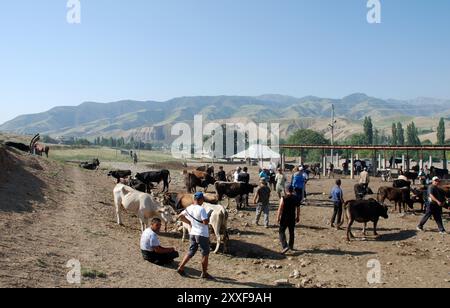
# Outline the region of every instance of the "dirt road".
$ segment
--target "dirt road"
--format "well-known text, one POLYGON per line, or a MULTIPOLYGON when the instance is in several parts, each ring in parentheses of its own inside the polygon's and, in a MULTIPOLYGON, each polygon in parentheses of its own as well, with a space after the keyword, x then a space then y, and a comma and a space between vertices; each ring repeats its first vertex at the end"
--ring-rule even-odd
MULTIPOLYGON (((113 181, 107 178, 105 171, 84 171, 75 166, 58 164, 45 159, 25 157, 14 154, 13 158, 23 167, 22 171, 12 174, 0 189, 2 200, 0 204, 0 287, 226 287, 272 287, 277 279, 287 279, 294 271, 298 271, 297 278, 289 279, 293 286, 306 287, 450 287, 450 238, 437 235, 435 224, 431 220, 427 227, 430 232, 419 234, 413 231, 420 217, 412 215, 401 216, 395 213, 380 223, 380 239, 369 236, 365 240, 361 236, 350 244, 345 241, 345 232, 330 229, 328 221, 332 210, 327 199, 327 194, 332 185, 332 180, 312 180, 308 188, 311 194, 308 205, 303 208, 301 222, 297 231, 296 251, 285 257, 279 255, 278 228, 265 229, 253 225, 254 207, 237 213, 232 202, 229 226, 231 232, 230 255, 215 255, 211 257, 211 272, 218 280, 211 282, 199 280, 200 259, 198 255, 191 263, 187 271, 191 278, 178 277, 173 268, 161 268, 142 261, 139 249, 140 230, 137 218, 125 214, 125 227, 116 225, 112 197, 113 181), (80 286, 67 283, 66 275, 70 269, 65 266, 70 259, 80 260, 84 275, 80 286), (369 285, 366 277, 371 268, 367 267, 369 260, 378 260, 382 269, 381 284, 369 285), (101 277, 87 278, 96 273, 101 277)), ((178 232, 160 235, 163 246, 174 246, 183 254, 187 249, 186 244, 182 244, 178 232)), ((175 180, 171 190, 182 191, 180 170, 171 170, 175 180)), ((351 191, 354 181, 343 180, 347 199, 352 197, 351 191)), ((273 210, 271 214, 271 223, 275 221, 276 198, 273 194, 273 210)), ((375 191, 382 183, 376 182, 371 186, 375 191)), ((252 175, 256 176, 256 170, 252 170, 252 175)))

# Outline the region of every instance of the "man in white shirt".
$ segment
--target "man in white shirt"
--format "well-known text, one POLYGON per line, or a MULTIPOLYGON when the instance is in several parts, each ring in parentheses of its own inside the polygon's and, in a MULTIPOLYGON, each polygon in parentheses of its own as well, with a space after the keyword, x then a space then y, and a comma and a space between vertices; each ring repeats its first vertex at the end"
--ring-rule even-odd
POLYGON ((236 183, 240 182, 239 181, 239 174, 241 173, 242 169, 239 167, 237 167, 235 172, 233 176, 235 184, 236 183))
POLYGON ((190 206, 179 215, 179 220, 191 226, 190 237, 190 247, 188 253, 184 258, 178 269, 178 273, 182 276, 186 276, 184 269, 187 263, 194 257, 200 247, 202 255, 202 273, 201 278, 206 279, 214 279, 208 273, 208 264, 210 251, 209 232, 209 217, 207 211, 201 206, 204 202, 204 197, 203 193, 199 192, 194 195, 194 204, 190 206))
POLYGON ((141 250, 144 260, 160 266, 166 265, 172 263, 179 255, 174 248, 166 248, 162 247, 159 239, 157 234, 161 231, 161 220, 158 218, 154 218, 151 223, 151 226, 144 231, 141 237, 140 246, 141 250))

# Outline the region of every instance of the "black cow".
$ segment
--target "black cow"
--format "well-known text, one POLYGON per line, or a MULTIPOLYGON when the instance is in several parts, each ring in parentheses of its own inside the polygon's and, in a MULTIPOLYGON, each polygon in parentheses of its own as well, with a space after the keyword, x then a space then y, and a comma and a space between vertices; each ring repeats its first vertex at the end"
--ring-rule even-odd
POLYGON ((367 222, 373 222, 374 226, 374 235, 378 236, 377 229, 377 225, 380 217, 387 219, 389 218, 388 213, 388 208, 380 203, 373 199, 367 200, 353 200, 345 202, 345 211, 348 222, 347 229, 347 240, 350 242, 354 237, 351 231, 351 228, 355 221, 364 224, 363 234, 366 235, 367 222))
POLYGON ((449 170, 447 169, 443 169, 435 168, 433 165, 430 169, 430 176, 432 177, 436 177, 436 176, 442 179, 446 178, 449 174, 449 170))
MULTIPOLYGON (((147 189, 147 184, 144 183, 137 179, 130 179, 128 183, 128 187, 129 186, 135 190, 145 193, 146 193, 147 189)), ((154 189, 154 187, 152 183, 150 183, 150 190, 154 189)))
MULTIPOLYGON (((295 165, 289 164, 285 164, 285 171, 289 171, 292 172, 296 167, 295 165)), ((281 165, 280 166, 281 168, 281 165)))
POLYGON ((258 186, 254 184, 249 184, 240 182, 238 183, 220 182, 216 182, 215 187, 218 198, 219 201, 223 200, 224 196, 228 197, 228 202, 232 198, 236 198, 238 208, 242 207, 243 200, 247 199, 243 197, 254 193, 254 189, 258 186))
POLYGON ((164 170, 139 173, 136 174, 135 178, 140 181, 147 185, 147 193, 151 192, 152 183, 156 183, 158 184, 162 182, 163 182, 164 186, 163 187, 163 192, 167 192, 169 189, 169 185, 171 182, 170 170, 164 170))
POLYGON ((408 180, 412 180, 413 184, 415 184, 415 179, 416 181, 418 179, 418 175, 420 175, 416 172, 403 172, 403 174, 408 180))
POLYGON ((28 152, 28 154, 31 150, 31 148, 29 146, 22 143, 10 142, 6 142, 5 144, 6 146, 14 148, 24 152, 28 152))
POLYGON ((92 162, 84 162, 80 163, 80 167, 87 170, 98 170, 98 169, 100 165, 100 161, 97 159, 93 159, 92 162))
POLYGON ((394 180, 393 183, 393 187, 396 188, 409 188, 407 189, 411 188, 411 183, 410 181, 400 180, 394 180))
POLYGON ((365 184, 356 184, 354 187, 355 196, 357 200, 363 200, 366 195, 373 195, 373 192, 370 187, 369 187, 365 184))
POLYGON ((213 185, 216 181, 214 177, 210 176, 208 173, 200 171, 195 171, 189 172, 185 170, 183 173, 184 177, 185 185, 187 194, 188 193, 194 193, 197 191, 197 187, 202 187, 205 191, 206 192, 209 186, 209 185, 213 185))
POLYGON ((128 178, 127 177, 131 176, 132 173, 131 170, 118 170, 114 171, 110 171, 107 176, 109 177, 110 176, 116 179, 117 180, 117 184, 121 182, 119 181, 122 179, 128 178))

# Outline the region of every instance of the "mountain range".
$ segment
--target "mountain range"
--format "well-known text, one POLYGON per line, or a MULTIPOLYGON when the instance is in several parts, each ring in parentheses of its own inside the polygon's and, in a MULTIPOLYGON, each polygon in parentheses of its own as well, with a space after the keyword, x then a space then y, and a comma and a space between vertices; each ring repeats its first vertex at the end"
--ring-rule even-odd
POLYGON ((385 130, 389 135, 391 122, 416 120, 418 126, 428 130, 436 129, 438 117, 450 117, 450 100, 430 98, 419 98, 410 100, 380 99, 360 93, 356 93, 340 99, 332 99, 309 96, 301 98, 273 94, 258 96, 216 96, 180 97, 163 102, 151 101, 137 101, 129 100, 107 103, 86 102, 78 106, 56 107, 48 111, 36 114, 22 115, 1 125, 0 131, 22 134, 32 134, 39 133, 55 137, 81 137, 88 138, 118 136, 128 137, 133 136, 152 142, 169 143, 172 139, 170 129, 175 122, 192 122, 195 115, 202 114, 205 121, 227 122, 244 121, 267 122, 279 122, 281 126, 281 137, 285 137, 294 130, 301 128, 309 128, 329 134, 328 125, 330 121, 332 107, 334 103, 337 121, 336 128, 336 137, 338 141, 362 130, 362 120, 367 116, 371 116, 378 128, 385 130))

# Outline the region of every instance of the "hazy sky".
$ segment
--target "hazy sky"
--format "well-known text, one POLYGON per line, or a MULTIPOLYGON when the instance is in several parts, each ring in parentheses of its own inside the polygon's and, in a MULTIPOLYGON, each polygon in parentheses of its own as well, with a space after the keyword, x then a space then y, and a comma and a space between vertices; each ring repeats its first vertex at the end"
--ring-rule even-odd
POLYGON ((313 95, 339 98, 354 92, 363 92, 380 98, 411 98, 419 96, 450 98, 450 0, 382 0, 382 24, 374 25, 367 22, 367 0, 159 0, 81 0, 81 25, 71 25, 66 22, 67 0, 3 0, 0 6, 0 101, 1 106, 0 123, 21 114, 44 111, 57 105, 77 105, 84 101, 108 102, 122 99, 163 100, 179 96, 202 95, 255 95, 275 93, 297 96, 313 95))

